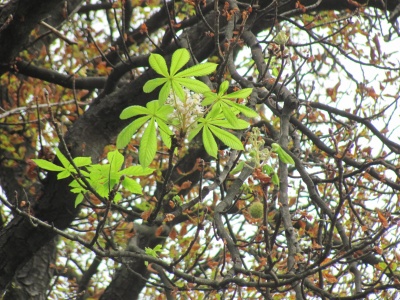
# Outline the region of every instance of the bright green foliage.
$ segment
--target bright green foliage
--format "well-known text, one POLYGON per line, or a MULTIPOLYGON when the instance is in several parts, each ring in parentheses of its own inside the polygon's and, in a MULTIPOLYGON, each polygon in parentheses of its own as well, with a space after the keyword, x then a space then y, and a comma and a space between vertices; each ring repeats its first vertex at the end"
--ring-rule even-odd
MULTIPOLYGON (((99 195, 103 197, 108 197, 111 191, 120 184, 127 190, 135 194, 142 194, 142 188, 134 179, 128 177, 130 176, 145 176, 151 174, 155 170, 148 168, 144 168, 140 166, 133 166, 120 170, 124 162, 124 156, 117 150, 108 153, 107 156, 108 164, 97 164, 89 166, 89 182, 99 195)), ((117 202, 121 199, 121 195, 117 192, 113 200, 117 202)))
POLYGON ((201 81, 189 78, 195 76, 205 76, 215 71, 217 64, 213 63, 205 63, 196 65, 177 73, 190 59, 190 55, 187 49, 178 49, 173 54, 171 62, 170 71, 168 72, 167 64, 164 58, 158 54, 150 54, 149 63, 153 70, 164 77, 150 80, 143 87, 144 92, 149 93, 159 86, 163 85, 159 94, 159 100, 161 105, 164 104, 171 90, 183 101, 185 98, 185 93, 182 87, 185 87, 197 93, 202 93, 209 91, 209 87, 201 81))
POLYGON ((295 163, 291 156, 282 149, 279 144, 275 143, 272 143, 272 151, 278 154, 280 160, 285 163, 295 165, 295 163))
POLYGON ((222 143, 234 149, 239 150, 244 150, 242 142, 235 136, 227 131, 220 128, 221 127, 228 129, 244 129, 248 127, 248 123, 242 120, 237 120, 236 124, 233 125, 225 119, 223 114, 219 110, 215 109, 209 112, 205 118, 200 118, 197 125, 191 132, 189 136, 189 140, 191 140, 203 129, 202 136, 203 142, 205 149, 210 156, 216 157, 218 149, 217 143, 214 136, 221 140, 222 143))
POLYGON ((252 88, 247 88, 225 95, 224 95, 228 89, 229 85, 229 81, 224 81, 220 86, 219 90, 217 94, 210 92, 205 93, 205 98, 202 103, 203 107, 204 106, 212 105, 212 110, 222 111, 226 119, 233 125, 235 125, 238 119, 236 115, 240 113, 248 117, 257 117, 258 115, 255 111, 245 106, 232 101, 233 99, 244 98, 248 97, 252 93, 252 88))
MULTIPOLYGON (((148 247, 145 247, 145 252, 146 254, 155 258, 159 257, 158 256, 158 253, 162 251, 162 245, 158 244, 160 245, 155 246, 153 249, 148 247)), ((145 263, 147 267, 148 263, 148 262, 146 261, 145 263)))
MULTIPOLYGON (((151 174, 155 170, 148 168, 144 168, 141 166, 132 166, 125 169, 121 170, 125 157, 116 150, 108 153, 107 157, 109 164, 98 164, 92 165, 91 157, 77 157, 72 160, 79 169, 80 176, 75 168, 61 152, 58 148, 56 154, 63 166, 63 167, 54 164, 54 163, 41 159, 32 160, 41 168, 45 170, 59 172, 57 179, 63 179, 71 176, 75 179, 69 185, 71 188, 71 192, 77 194, 75 202, 75 206, 79 205, 84 199, 84 194, 87 193, 89 187, 85 183, 85 181, 94 189, 99 196, 104 197, 109 197, 110 192, 114 189, 117 184, 121 184, 127 190, 135 194, 142 194, 142 188, 135 180, 128 177, 135 176, 145 176, 151 174), (87 180, 84 181, 81 176, 87 180)), ((118 202, 121 198, 121 195, 116 193, 113 200, 118 202)))
POLYGON ((166 105, 160 105, 160 101, 154 100, 147 103, 146 107, 138 106, 131 106, 123 110, 120 116, 121 119, 126 119, 140 115, 144 115, 134 121, 122 130, 117 139, 117 148, 123 148, 128 144, 133 134, 136 132, 147 122, 147 126, 143 134, 140 144, 139 158, 140 162, 143 167, 148 167, 156 154, 157 146, 157 126, 158 126, 162 140, 167 147, 171 148, 171 135, 173 135, 167 124, 168 115, 173 112, 173 107, 166 105))
MULTIPOLYGON (((59 149, 56 150, 56 155, 59 160, 63 166, 62 167, 55 164, 46 160, 40 159, 32 159, 39 167, 45 170, 59 172, 57 176, 58 180, 63 179, 73 175, 73 174, 77 174, 77 171, 67 158, 63 155, 59 149)), ((77 157, 73 159, 74 164, 79 168, 90 165, 92 162, 90 157, 77 157)))
POLYGON ((258 117, 257 113, 251 109, 232 101, 239 98, 247 98, 253 90, 248 88, 225 95, 230 83, 226 82, 222 83, 217 94, 211 92, 205 84, 197 80, 188 77, 207 75, 214 71, 217 65, 213 63, 207 63, 199 64, 182 71, 178 72, 190 60, 190 53, 185 49, 179 49, 173 53, 169 71, 165 60, 160 54, 151 54, 149 60, 150 66, 163 77, 147 81, 143 88, 144 92, 151 92, 159 86, 163 85, 158 99, 148 103, 146 107, 136 106, 127 107, 121 114, 120 118, 125 119, 142 115, 122 130, 117 139, 117 148, 123 148, 128 144, 133 134, 137 132, 147 122, 147 126, 140 141, 139 158, 142 167, 148 167, 156 155, 157 145, 157 125, 162 140, 167 147, 171 147, 171 138, 172 132, 169 128, 168 115, 172 113, 176 107, 164 104, 171 91, 181 99, 184 105, 187 96, 182 87, 205 95, 202 106, 212 106, 207 115, 196 120, 192 130, 189 135, 190 141, 201 131, 204 146, 208 154, 214 157, 217 156, 218 147, 215 136, 223 143, 233 149, 244 150, 242 142, 234 135, 224 129, 241 130, 248 128, 249 123, 238 118, 237 114, 241 113, 248 117, 258 117))
POLYGON ((274 168, 267 164, 264 164, 262 168, 263 172, 269 176, 273 175, 272 176, 272 181, 274 185, 279 186, 279 177, 275 171, 274 168))

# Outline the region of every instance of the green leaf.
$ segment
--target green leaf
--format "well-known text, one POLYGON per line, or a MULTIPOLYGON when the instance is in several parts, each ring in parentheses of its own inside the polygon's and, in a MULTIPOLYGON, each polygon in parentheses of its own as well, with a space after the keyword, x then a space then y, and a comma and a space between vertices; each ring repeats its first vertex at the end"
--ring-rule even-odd
POLYGON ((86 166, 92 164, 92 162, 91 157, 75 157, 73 160, 75 164, 77 167, 81 167, 86 166))
POLYGON ((180 77, 202 76, 208 75, 215 71, 217 65, 218 64, 206 62, 208 63, 204 63, 193 66, 181 72, 180 72, 174 76, 175 78, 180 77))
POLYGON ((56 155, 62 164, 65 168, 69 168, 70 164, 71 165, 69 161, 62 153, 59 149, 58 147, 56 150, 56 155))
POLYGON ((282 149, 279 144, 273 143, 272 146, 272 150, 278 154, 279 158, 283 163, 295 165, 295 163, 291 156, 282 149))
POLYGON ((126 189, 132 193, 139 194, 143 194, 141 185, 136 182, 135 180, 128 177, 125 177, 122 182, 122 186, 126 189))
POLYGON ((167 147, 169 150, 171 147, 172 143, 171 139, 171 135, 165 132, 164 130, 160 129, 159 128, 159 133, 163 142, 167 147))
POLYGON ((179 84, 174 80, 172 82, 172 89, 177 96, 183 101, 185 101, 186 97, 185 98, 185 93, 181 85, 179 84))
POLYGON ((122 111, 120 115, 120 119, 126 119, 139 115, 145 115, 149 114, 148 109, 142 106, 134 105, 135 106, 130 106, 126 108, 122 111))
POLYGON ((162 88, 161 89, 159 95, 159 104, 163 106, 168 97, 170 93, 171 87, 171 83, 170 81, 166 81, 166 82, 162 88))
POLYGON ((263 172, 267 174, 268 175, 270 175, 275 172, 273 168, 269 165, 264 165, 262 168, 263 172))
POLYGON ((239 111, 244 115, 247 117, 251 118, 258 117, 259 115, 258 113, 253 110, 249 108, 244 105, 239 104, 234 102, 230 102, 230 105, 235 108, 239 111))
POLYGON ((203 142, 206 152, 211 156, 215 157, 216 158, 217 157, 218 147, 216 142, 210 130, 205 126, 203 129, 203 135, 202 133, 203 142))
POLYGON ((144 132, 142 139, 140 143, 139 156, 139 160, 142 166, 144 167, 148 167, 152 161, 155 156, 157 148, 156 127, 154 118, 152 118, 149 123, 148 126, 144 132))
POLYGON ((156 100, 152 100, 154 101, 149 101, 146 105, 146 106, 148 110, 150 115, 156 115, 157 112, 160 106, 158 101, 156 100))
POLYGON ((107 157, 108 160, 110 165, 110 172, 116 174, 120 170, 122 166, 124 161, 124 156, 117 150, 112 151, 108 152, 107 157))
MULTIPOLYGON (((174 110, 174 108, 170 105, 161 105, 157 111, 157 112, 156 116, 161 119, 163 119, 164 122, 166 122, 169 116, 174 110)), ((159 100, 158 103, 159 104, 160 104, 159 100)))
POLYGON ((248 128, 250 124, 248 122, 241 119, 237 118, 235 124, 232 124, 230 123, 226 120, 225 119, 221 120, 214 120, 212 123, 212 124, 217 126, 231 129, 240 130, 248 128))
POLYGON ((156 119, 159 129, 162 129, 159 131, 164 131, 168 136, 173 135, 173 133, 164 122, 162 119, 156 117, 156 119))
POLYGON ((273 173, 272 180, 273 184, 279 187, 280 181, 279 182, 279 178, 277 174, 278 173, 273 173))
POLYGON ((185 78, 174 78, 174 82, 176 82, 193 91, 197 93, 203 93, 211 90, 210 89, 205 83, 195 79, 185 78))
POLYGON ((196 127, 191 130, 189 135, 188 140, 191 141, 202 129, 204 125, 203 123, 199 123, 196 127))
POLYGON ((227 145, 228 146, 233 149, 240 150, 244 150, 243 144, 242 143, 237 137, 230 133, 224 130, 212 125, 209 126, 209 127, 213 134, 221 140, 223 144, 227 145))
POLYGON ((210 105, 216 101, 219 97, 218 95, 210 91, 204 93, 205 98, 203 100, 201 104, 204 106, 210 105))
POLYGON ((146 93, 150 93, 151 92, 158 87, 166 82, 169 82, 167 81, 168 79, 166 78, 154 78, 156 79, 152 79, 146 82, 143 87, 143 91, 146 93))
POLYGON ((124 148, 130 141, 133 135, 150 117, 151 116, 145 116, 135 120, 135 121, 131 123, 123 129, 120 133, 117 138, 116 144, 118 149, 124 148))
POLYGON ((161 55, 157 54, 151 54, 149 58, 149 63, 152 69, 159 74, 165 77, 169 77, 169 75, 167 65, 165 60, 161 55))
POLYGON ((231 174, 236 174, 240 172, 240 170, 241 172, 243 168, 245 164, 245 162, 244 161, 240 161, 230 173, 231 174))
MULTIPOLYGON (((221 108, 224 116, 231 126, 235 126, 235 124, 238 119, 236 116, 232 111, 232 110, 229 106, 225 104, 226 105, 222 105, 221 108)), ((230 128, 232 127, 227 127, 230 128)))
POLYGON ((124 148, 129 142, 133 135, 145 122, 151 118, 151 116, 147 115, 137 119, 130 124, 121 131, 117 138, 117 148, 124 148))
POLYGON ((177 50, 173 53, 172 57, 170 69, 170 76, 174 76, 178 70, 179 70, 188 62, 190 58, 190 54, 188 50, 184 48, 182 48, 177 50))
POLYGON ((118 174, 120 175, 135 176, 144 176, 152 174, 154 171, 154 169, 150 168, 143 168, 143 167, 139 165, 137 166, 131 166, 127 168, 120 171, 119 172, 118 174))
POLYGON ((53 171, 60 172, 64 170, 64 168, 46 160, 40 159, 32 159, 37 165, 38 166, 43 169, 49 171, 53 171))
POLYGON ((75 207, 76 207, 81 203, 82 203, 84 199, 84 195, 81 193, 79 194, 78 194, 75 200, 75 207))
POLYGON ((223 94, 226 93, 229 87, 229 81, 225 81, 223 82, 222 82, 219 88, 218 95, 223 96, 221 95, 225 95, 223 94))
POLYGON ((252 88, 244 88, 246 89, 239 90, 229 94, 225 95, 224 98, 236 99, 239 98, 247 98, 252 92, 252 88))
POLYGON ((71 172, 66 169, 64 169, 64 170, 57 174, 57 179, 59 180, 67 178, 70 176, 71 176, 71 172))

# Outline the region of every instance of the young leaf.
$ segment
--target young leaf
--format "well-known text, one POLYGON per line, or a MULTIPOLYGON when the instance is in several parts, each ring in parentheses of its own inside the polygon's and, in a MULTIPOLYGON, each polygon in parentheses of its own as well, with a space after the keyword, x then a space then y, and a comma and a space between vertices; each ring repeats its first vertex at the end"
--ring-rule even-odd
POLYGON ((124 156, 117 150, 112 151, 108 152, 107 157, 110 167, 110 172, 113 173, 117 173, 121 168, 124 161, 124 156))
POLYGON ((200 81, 195 79, 185 78, 176 78, 174 81, 195 92, 196 93, 203 93, 209 91, 210 89, 206 84, 200 81))
POLYGON ((250 124, 248 122, 241 119, 237 118, 235 124, 232 124, 230 123, 226 120, 225 119, 221 120, 214 120, 212 123, 212 124, 217 126, 231 129, 240 130, 248 128, 250 124))
POLYGON ((71 172, 66 169, 62 169, 64 170, 62 171, 61 172, 57 174, 57 179, 59 180, 67 178, 70 176, 71 176, 71 172))
POLYGON ((143 91, 146 93, 150 93, 151 92, 158 87, 163 84, 167 82, 167 78, 155 78, 157 79, 152 79, 146 82, 143 87, 143 91))
POLYGON ((175 78, 182 77, 202 76, 208 75, 215 71, 215 70, 218 64, 206 62, 208 63, 204 63, 193 66, 181 72, 180 72, 174 76, 175 78))
POLYGON ((161 89, 159 95, 159 101, 160 105, 164 105, 164 104, 168 97, 171 89, 171 81, 166 81, 166 82, 161 89))
POLYGON ((139 115, 145 115, 149 113, 147 108, 138 105, 134 105, 126 108, 122 111, 120 115, 120 119, 126 119, 139 115))
POLYGON ((91 164, 92 164, 92 162, 91 157, 75 157, 73 160, 76 166, 79 167, 87 166, 91 164))
POLYGON ((229 81, 225 81, 223 82, 222 82, 219 88, 218 95, 220 96, 224 95, 227 91, 229 87, 229 81))
POLYGON ((231 102, 230 105, 239 111, 244 115, 247 117, 252 118, 260 116, 258 114, 258 113, 244 105, 239 104, 234 102, 231 102))
POLYGON ((252 88, 245 88, 226 95, 226 96, 224 97, 233 99, 242 98, 246 98, 251 94, 252 90, 252 88))
POLYGON ((191 130, 188 138, 190 142, 200 131, 201 131, 204 126, 204 123, 199 123, 196 127, 191 130))
POLYGON ((70 164, 69 160, 65 157, 59 149, 58 147, 56 150, 56 155, 57 157, 65 168, 69 168, 71 164, 70 164))
POLYGON ((245 162, 244 161, 240 161, 230 173, 231 174, 236 174, 240 172, 240 170, 241 172, 243 168, 245 164, 245 162))
POLYGON ((147 115, 137 119, 124 128, 120 133, 117 138, 116 144, 118 149, 124 148, 130 141, 133 135, 147 120, 151 118, 152 117, 147 115))
POLYGON ((203 142, 204 146, 206 151, 210 156, 217 157, 218 147, 216 142, 210 130, 205 126, 203 129, 203 136, 202 134, 203 142))
POLYGON ((154 118, 152 118, 149 122, 148 126, 143 134, 141 142, 140 141, 139 160, 140 162, 143 167, 148 167, 152 161, 155 156, 157 148, 156 127, 154 118))
POLYGON ((64 168, 46 160, 40 159, 32 159, 37 165, 38 166, 44 170, 51 171, 53 171, 60 172, 64 170, 64 168))
POLYGON ((128 177, 125 177, 122 182, 123 187, 132 193, 137 194, 143 194, 141 185, 136 182, 135 180, 128 177))
POLYGON ((136 176, 144 176, 152 174, 154 171, 154 169, 150 168, 144 168, 141 166, 131 166, 127 168, 120 171, 119 170, 119 175, 136 176))
POLYGON ((233 149, 240 150, 244 150, 244 148, 242 142, 235 136, 227 131, 224 130, 212 125, 209 125, 209 128, 215 136, 219 138, 222 142, 224 144, 228 146, 233 149))
POLYGON ((278 154, 280 160, 285 163, 295 165, 295 163, 291 156, 284 151, 280 146, 280 145, 276 143, 272 143, 272 150, 278 154))
POLYGON ((181 85, 177 83, 177 80, 173 80, 175 81, 172 81, 172 89, 175 94, 183 101, 185 101, 186 97, 185 98, 185 93, 181 85))
POLYGON ((165 77, 168 77, 169 75, 167 65, 165 60, 161 55, 157 54, 151 54, 149 58, 149 63, 152 69, 159 74, 165 77))
POLYGON ((172 57, 170 69, 170 75, 173 76, 175 75, 177 71, 181 69, 189 60, 190 58, 190 54, 188 50, 184 48, 182 48, 177 50, 173 53, 172 57))
POLYGON ((81 203, 82 203, 84 199, 84 195, 81 193, 79 194, 78 194, 75 200, 75 207, 76 207, 81 203))

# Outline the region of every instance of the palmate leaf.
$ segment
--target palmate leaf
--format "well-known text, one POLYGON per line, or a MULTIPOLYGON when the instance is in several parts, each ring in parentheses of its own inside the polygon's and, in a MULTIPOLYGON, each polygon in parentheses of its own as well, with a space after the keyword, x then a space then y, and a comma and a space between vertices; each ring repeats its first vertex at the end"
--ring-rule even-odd
POLYGON ((199 64, 191 67, 178 73, 174 76, 175 78, 190 77, 195 77, 208 75, 215 71, 217 64, 208 62, 206 63, 199 64))
POLYGON ((229 87, 229 81, 223 81, 220 86, 219 88, 218 95, 221 96, 225 93, 226 93, 229 87))
POLYGON ((250 124, 246 121, 241 119, 237 119, 235 123, 236 124, 232 124, 227 121, 228 120, 223 119, 221 120, 215 120, 211 123, 216 126, 220 127, 232 129, 237 130, 242 130, 248 128, 250 124))
POLYGON ((276 143, 272 143, 271 145, 272 151, 273 151, 278 154, 279 159, 284 163, 289 164, 295 165, 295 163, 292 157, 287 153, 286 153, 284 149, 282 149, 280 145, 276 143))
POLYGON ((246 98, 251 94, 252 90, 252 88, 245 88, 231 93, 224 96, 224 98, 234 99, 241 98, 246 98))
POLYGON ((123 187, 132 193, 137 194, 143 194, 141 185, 136 182, 135 180, 128 177, 125 177, 122 182, 123 187))
POLYGON ((170 71, 170 75, 173 76, 175 75, 177 71, 181 69, 189 60, 190 59, 190 55, 187 49, 182 48, 177 50, 176 50, 173 54, 171 62, 170 71))
MULTIPOLYGON (((196 127, 191 130, 188 138, 190 142, 200 131, 201 131, 204 126, 204 123, 199 123, 196 127)), ((201 119, 205 120, 202 118, 198 121, 202 121, 201 119)))
POLYGON ((76 198, 75 201, 75 208, 81 203, 82 203, 84 199, 84 195, 81 193, 79 193, 76 198))
POLYGON ((195 92, 196 93, 203 93, 211 90, 210 89, 205 83, 204 83, 198 80, 189 78, 175 78, 174 81, 195 92))
POLYGON ((206 125, 205 127, 204 125, 202 137, 203 141, 204 147, 207 153, 211 156, 216 158, 217 156, 218 151, 218 147, 216 142, 211 132, 206 125))
POLYGON ((239 104, 231 101, 229 105, 233 107, 239 111, 244 115, 247 117, 252 118, 258 117, 259 115, 258 113, 244 105, 239 104))
POLYGON ((224 130, 212 125, 208 125, 210 126, 208 127, 211 131, 217 138, 221 140, 222 143, 233 149, 240 150, 244 150, 243 144, 242 143, 237 137, 225 130, 224 130))
POLYGON ((181 85, 175 80, 173 80, 171 84, 172 86, 172 88, 176 95, 183 101, 185 101, 185 93, 181 85))
POLYGON ((154 169, 150 168, 144 168, 141 166, 131 166, 127 168, 120 171, 119 172, 118 174, 120 175, 135 176, 146 176, 152 174, 154 171, 154 169))
POLYGON ((120 119, 126 119, 139 115, 144 115, 149 114, 149 112, 147 108, 142 106, 137 105, 133 105, 126 108, 122 111, 120 115, 120 119))
POLYGON ((166 81, 166 82, 161 89, 159 95, 159 101, 160 105, 164 105, 164 104, 168 97, 170 93, 171 87, 171 81, 166 81))
POLYGON ((119 170, 120 170, 122 166, 124 161, 124 156, 117 150, 112 151, 108 152, 107 157, 110 167, 110 176, 114 178, 114 174, 117 174, 119 170))
POLYGON ((151 54, 149 58, 149 63, 152 69, 159 74, 165 77, 168 77, 169 75, 167 65, 165 60, 161 55, 157 54, 151 54))
POLYGON ((163 84, 169 81, 168 80, 167 78, 154 78, 156 79, 152 79, 146 82, 143 87, 143 91, 146 93, 150 93, 151 92, 158 87, 163 84))
POLYGON ((117 138, 116 144, 118 149, 124 148, 130 141, 133 135, 147 120, 151 118, 151 116, 147 115, 137 119, 124 128, 120 133, 117 138))
POLYGON ((63 167, 56 165, 53 163, 46 160, 40 159, 31 159, 36 163, 37 167, 38 165, 41 169, 49 171, 53 171, 60 172, 64 170, 64 167, 63 167))
POLYGON ((155 156, 157 148, 156 127, 154 118, 152 118, 149 122, 149 123, 143 134, 141 142, 140 141, 139 158, 140 164, 144 167, 148 167, 151 163, 153 159, 155 156))

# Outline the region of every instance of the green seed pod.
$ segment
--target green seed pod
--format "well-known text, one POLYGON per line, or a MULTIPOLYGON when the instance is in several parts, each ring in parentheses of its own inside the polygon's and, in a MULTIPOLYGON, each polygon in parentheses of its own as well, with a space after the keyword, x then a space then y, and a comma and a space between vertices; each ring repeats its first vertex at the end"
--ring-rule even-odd
POLYGON ((251 204, 249 208, 249 212, 252 218, 259 218, 263 217, 264 206, 263 205, 261 202, 255 202, 251 204))

